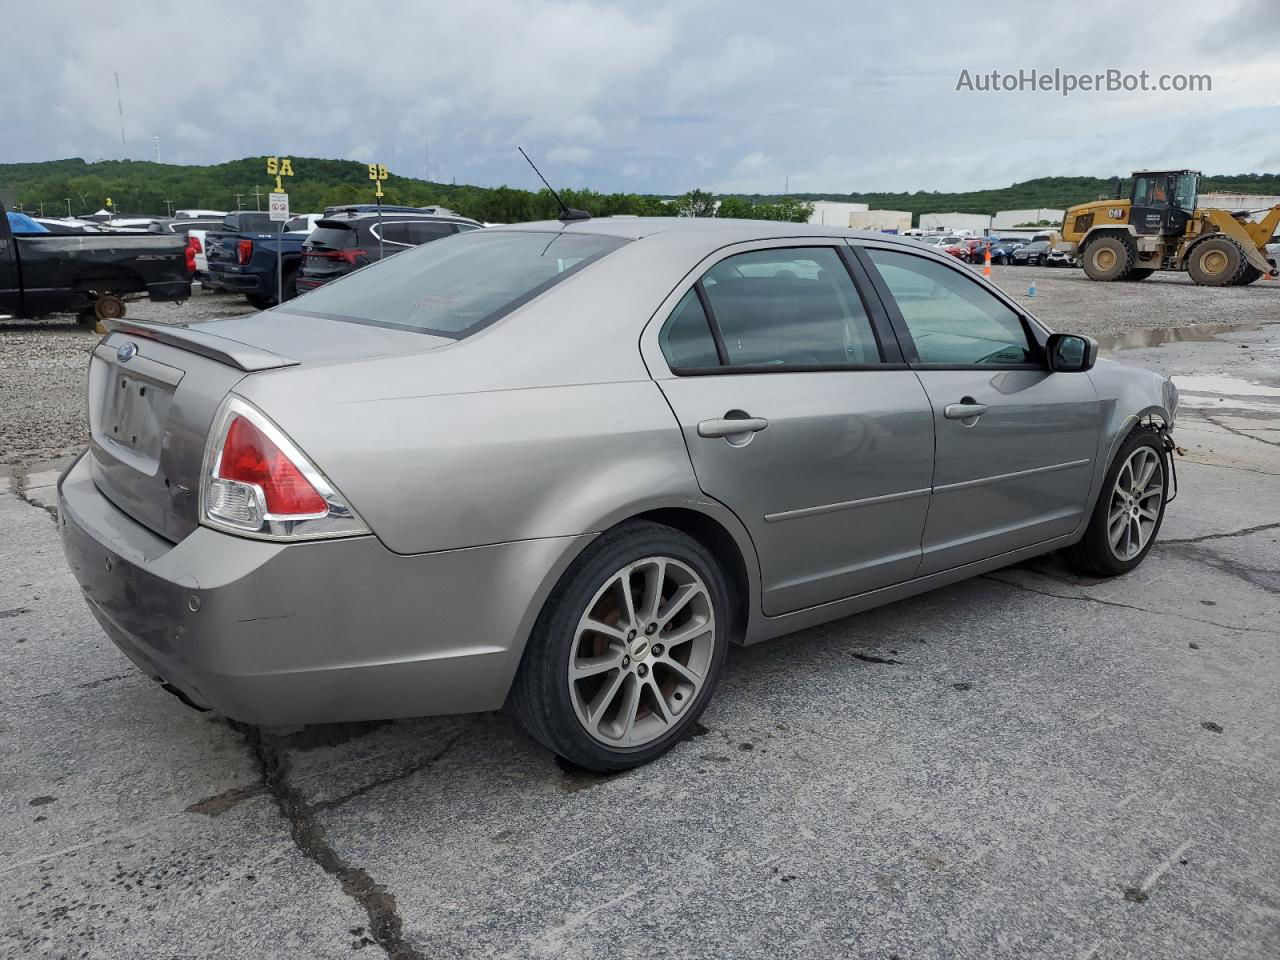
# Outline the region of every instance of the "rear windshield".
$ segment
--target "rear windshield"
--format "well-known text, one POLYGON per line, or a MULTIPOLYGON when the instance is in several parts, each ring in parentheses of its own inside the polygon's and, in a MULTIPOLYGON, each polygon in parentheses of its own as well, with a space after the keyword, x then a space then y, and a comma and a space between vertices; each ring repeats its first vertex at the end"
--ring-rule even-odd
POLYGON ((321 220, 308 236, 308 245, 312 247, 331 249, 344 249, 355 245, 356 235, 354 228, 341 223, 321 220))
POLYGON ((273 232, 276 226, 271 222, 269 212, 242 212, 228 215, 222 221, 224 227, 234 232, 273 232))
POLYGON ((595 235, 544 232, 474 231, 442 239, 381 261, 295 299, 282 308, 293 313, 397 328, 460 339, 499 319, 568 276, 628 242, 620 238, 595 235))

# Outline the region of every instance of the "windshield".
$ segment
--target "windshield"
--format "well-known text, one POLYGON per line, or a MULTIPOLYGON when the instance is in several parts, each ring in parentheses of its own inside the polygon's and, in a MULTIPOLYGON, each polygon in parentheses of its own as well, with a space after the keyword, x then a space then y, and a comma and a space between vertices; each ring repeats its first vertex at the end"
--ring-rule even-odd
POLYGON ((1179 209, 1189 213, 1194 211, 1196 204, 1198 181, 1198 174, 1183 174, 1178 176, 1175 192, 1174 205, 1179 209))
POLYGON ((590 263, 628 242, 620 238, 585 234, 503 231, 472 231, 433 242, 379 262, 290 302, 282 308, 292 313, 391 327, 459 339, 493 322, 590 263))

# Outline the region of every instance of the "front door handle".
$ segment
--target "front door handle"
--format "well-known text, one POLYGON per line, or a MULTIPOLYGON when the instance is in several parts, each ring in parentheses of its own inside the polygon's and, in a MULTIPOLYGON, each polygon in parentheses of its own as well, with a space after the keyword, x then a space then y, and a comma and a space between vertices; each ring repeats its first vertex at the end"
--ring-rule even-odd
POLYGON ((970 397, 965 397, 958 403, 945 405, 944 414, 947 419, 967 421, 976 419, 988 411, 988 406, 975 401, 970 397))
POLYGON ((768 425, 768 419, 747 417, 743 418, 726 418, 708 419, 697 423, 697 431, 699 436, 705 438, 729 438, 737 435, 752 434, 766 429, 768 425))

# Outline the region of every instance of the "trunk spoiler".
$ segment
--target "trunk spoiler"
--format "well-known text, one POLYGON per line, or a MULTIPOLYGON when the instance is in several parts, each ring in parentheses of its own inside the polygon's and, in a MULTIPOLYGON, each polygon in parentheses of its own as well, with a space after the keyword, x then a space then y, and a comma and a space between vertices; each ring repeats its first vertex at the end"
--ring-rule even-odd
POLYGON ((115 333, 147 339, 191 352, 248 372, 252 372, 298 365, 298 361, 237 341, 181 326, 144 321, 119 319, 108 319, 102 321, 109 334, 115 333))

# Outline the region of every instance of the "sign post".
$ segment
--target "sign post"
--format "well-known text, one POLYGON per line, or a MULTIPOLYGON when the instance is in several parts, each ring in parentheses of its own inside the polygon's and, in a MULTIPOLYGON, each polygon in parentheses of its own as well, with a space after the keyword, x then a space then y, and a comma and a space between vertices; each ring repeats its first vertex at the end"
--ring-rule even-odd
POLYGON ((283 303, 283 284, 282 259, 283 235, 286 223, 290 218, 288 193, 284 191, 281 178, 285 176, 293 177, 291 158, 270 156, 265 159, 267 175, 275 177, 275 190, 269 194, 269 217, 271 222, 280 222, 279 233, 276 246, 277 258, 277 305, 283 303))
POLYGON ((383 259, 382 216, 382 205, 381 201, 383 196, 382 183, 389 175, 387 166, 382 164, 368 164, 369 178, 375 182, 375 196, 377 204, 379 255, 379 259, 383 259))

